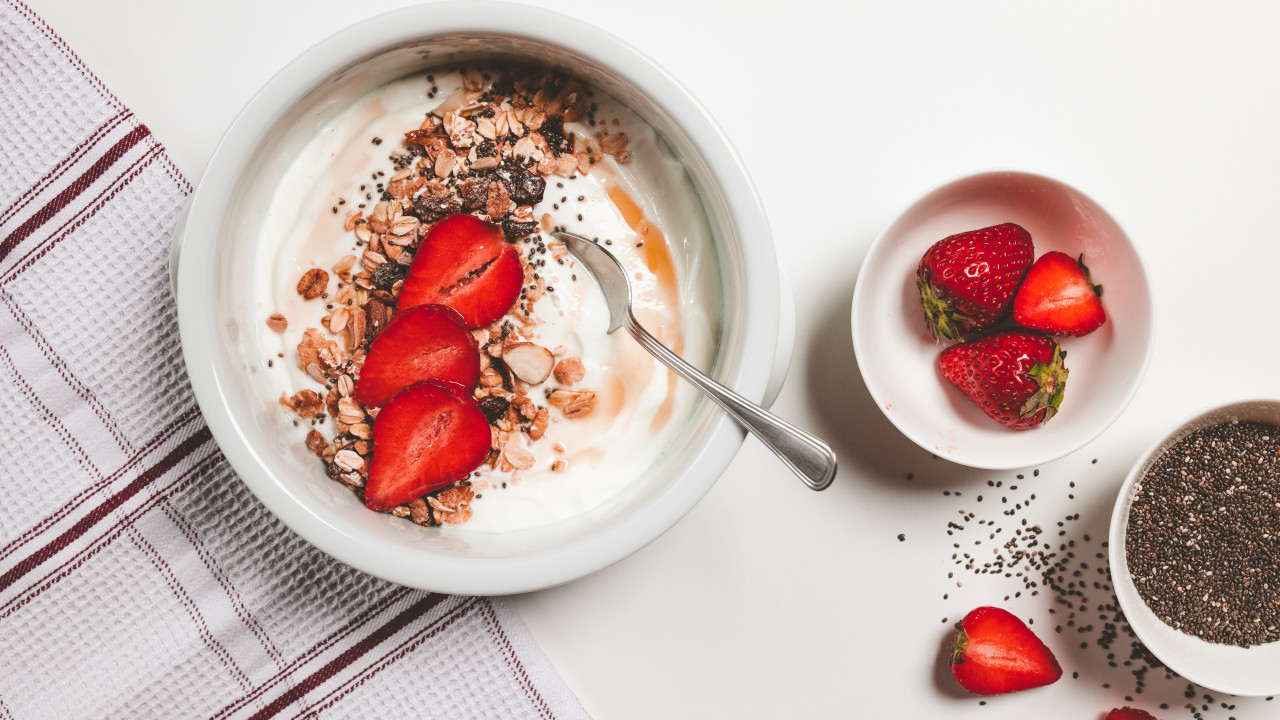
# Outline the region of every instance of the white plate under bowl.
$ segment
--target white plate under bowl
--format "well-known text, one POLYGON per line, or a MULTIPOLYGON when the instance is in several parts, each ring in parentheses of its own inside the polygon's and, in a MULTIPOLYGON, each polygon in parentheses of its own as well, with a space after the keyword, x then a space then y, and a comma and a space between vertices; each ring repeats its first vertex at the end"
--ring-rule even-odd
POLYGON ((926 450, 962 465, 993 469, 1025 468, 1061 457, 1087 444, 1115 421, 1133 397, 1148 366, 1154 338, 1153 306, 1149 284, 1137 251, 1117 222, 1093 200, 1074 188, 1048 177, 1024 172, 1000 171, 967 176, 931 191, 910 205, 873 245, 859 273, 853 299, 852 332, 859 369, 873 398, 887 418, 905 435, 926 450), (1103 285, 1108 322, 1089 336, 1060 339, 1070 373, 1059 414, 1040 427, 1018 432, 997 424, 941 376, 936 362, 944 346, 936 344, 927 331, 914 277, 919 262, 929 246, 948 235, 1006 222, 1018 223, 1032 235, 1036 257, 1054 249, 1076 257, 1082 253, 1095 282, 1103 285))
POLYGON ((1113 584, 1121 608, 1130 626, 1150 651, 1171 669, 1186 679, 1210 690, 1242 696, 1260 696, 1280 693, 1280 641, 1245 648, 1208 642, 1175 629, 1161 621, 1150 609, 1136 589, 1129 570, 1125 548, 1129 512, 1134 497, 1133 488, 1160 457, 1175 443, 1202 428, 1234 420, 1251 421, 1280 426, 1280 400, 1255 399, 1238 401, 1215 407, 1195 415, 1150 447, 1134 465, 1122 486, 1112 516, 1109 537, 1109 559, 1113 584))

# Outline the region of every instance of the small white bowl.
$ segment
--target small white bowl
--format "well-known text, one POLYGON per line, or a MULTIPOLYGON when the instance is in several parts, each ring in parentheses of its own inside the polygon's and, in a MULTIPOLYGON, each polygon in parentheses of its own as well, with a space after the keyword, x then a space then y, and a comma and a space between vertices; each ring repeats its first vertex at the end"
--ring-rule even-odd
POLYGON ((254 243, 266 200, 291 157, 331 119, 369 91, 410 74, 463 63, 516 61, 550 68, 587 80, 627 105, 653 127, 683 163, 702 201, 721 268, 723 319, 712 376, 746 396, 761 401, 779 382, 791 349, 777 350, 789 323, 780 294, 780 271, 768 222, 744 166, 721 131, 695 98, 665 71, 621 41, 574 18, 528 6, 483 2, 418 4, 371 18, 329 37, 288 64, 245 106, 216 149, 175 233, 175 285, 184 358, 197 400, 216 441, 243 481, 273 514, 312 544, 349 565, 400 584, 452 594, 503 594, 530 591, 574 580, 626 557, 671 528, 710 489, 744 441, 744 430, 708 403, 701 404, 679 438, 648 472, 613 501, 557 524, 507 533, 469 532, 462 528, 426 528, 365 509, 357 497, 326 478, 322 465, 300 448, 298 435, 281 423, 273 391, 256 369, 266 355, 256 339, 262 320, 247 286, 259 249, 254 243))
POLYGON ((1121 487, 1112 516, 1109 537, 1109 559, 1114 590, 1129 625, 1150 651, 1171 669, 1186 679, 1210 690, 1242 696, 1260 696, 1280 693, 1280 641, 1244 648, 1228 645, 1211 643, 1173 628, 1162 621, 1151 611, 1137 590, 1129 570, 1125 548, 1130 507, 1134 498, 1133 489, 1158 459, 1175 443, 1202 428, 1234 420, 1280 425, 1280 400, 1240 400, 1206 410, 1181 423, 1175 430, 1154 444, 1138 459, 1121 487))
POLYGON ((932 453, 962 465, 992 469, 1023 468, 1056 459, 1087 444, 1118 418, 1137 390, 1148 366, 1154 339, 1153 305, 1149 285, 1136 249, 1113 218, 1083 193, 1059 181, 1031 173, 1003 171, 968 176, 941 186, 915 201, 873 244, 859 274, 853 298, 852 331, 857 363, 869 391, 888 419, 911 440, 932 453), (1052 250, 1083 256, 1095 282, 1103 285, 1107 323, 1087 337, 1060 339, 1070 373, 1059 414, 1040 427, 1016 432, 993 421, 940 375, 936 363, 944 346, 936 344, 927 332, 914 276, 921 257, 932 244, 948 235, 1010 221, 1029 230, 1037 256, 1052 250))

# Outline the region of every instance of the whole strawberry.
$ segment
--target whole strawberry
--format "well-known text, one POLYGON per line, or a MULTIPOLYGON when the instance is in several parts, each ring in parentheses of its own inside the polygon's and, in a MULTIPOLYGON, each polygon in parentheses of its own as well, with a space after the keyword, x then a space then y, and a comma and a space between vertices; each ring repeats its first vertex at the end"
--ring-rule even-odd
POLYGON ((1040 425, 1055 415, 1063 397, 1068 371, 1063 365, 1065 354, 1056 342, 1043 334, 1026 330, 1008 330, 952 346, 944 350, 939 359, 939 367, 944 377, 963 392, 989 416, 1010 428, 1025 429, 1040 425))
POLYGON ((1006 223, 945 237, 927 249, 918 266, 916 280, 928 329, 936 342, 944 339, 959 340, 965 335, 989 329, 1009 314, 1015 291, 1034 259, 1034 250, 1030 234, 1018 224, 1006 223))
POLYGON ((998 607, 979 607, 970 612, 956 625, 957 633, 952 645, 951 668, 953 675, 962 687, 978 695, 1002 694, 1051 684, 1060 678, 1062 670, 1054 655, 1019 618, 998 607))

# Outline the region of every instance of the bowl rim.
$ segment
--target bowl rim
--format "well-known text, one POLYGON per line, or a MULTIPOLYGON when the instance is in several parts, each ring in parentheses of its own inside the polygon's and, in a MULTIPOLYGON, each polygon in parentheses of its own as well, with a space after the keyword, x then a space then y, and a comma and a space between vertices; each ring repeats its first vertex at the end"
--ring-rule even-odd
MULTIPOLYGON (((1188 674, 1183 655, 1162 653, 1148 643, 1149 638, 1142 638, 1141 622, 1133 622, 1141 610, 1150 611, 1139 596, 1135 602, 1144 604, 1140 608, 1133 605, 1138 594, 1128 569, 1127 556, 1124 546, 1127 535, 1128 513, 1132 503, 1131 490, 1159 452, 1171 446, 1176 440, 1210 424, 1200 424, 1216 415, 1228 413, 1245 406, 1270 405, 1280 415, 1280 398, 1266 397, 1240 397, 1229 401, 1210 404, 1184 417, 1150 444, 1135 461, 1118 491, 1111 515, 1108 536, 1108 562, 1118 603, 1136 637, 1165 665, 1188 681, 1212 691, 1245 697, 1259 697, 1280 693, 1280 678, 1266 689, 1234 687, 1215 678, 1196 677, 1196 672, 1188 674), (1133 593, 1120 592, 1122 584, 1133 593)), ((1212 644, 1187 634, 1188 639, 1198 640, 1206 646, 1230 652, 1246 653, 1255 648, 1280 646, 1278 641, 1248 648, 1212 644)), ((1180 631, 1165 626, 1171 633, 1180 631)))
POLYGON ((576 18, 534 7, 481 0, 411 6, 369 17, 328 36, 289 62, 252 96, 218 142, 196 187, 174 243, 181 243, 176 296, 184 362, 198 404, 215 440, 239 477, 268 510, 298 535, 341 562, 397 584, 453 594, 508 594, 550 587, 585 576, 629 556, 670 529, 709 491, 741 446, 746 433, 721 412, 709 418, 705 440, 662 491, 613 524, 576 540, 527 555, 477 558, 400 551, 386 543, 342 527, 296 494, 264 464, 246 427, 227 408, 226 389, 237 373, 218 366, 214 352, 222 342, 214 328, 214 304, 200 299, 216 297, 213 253, 221 226, 219 214, 233 196, 235 181, 260 139, 300 98, 354 61, 407 42, 452 34, 499 33, 562 49, 615 72, 669 114, 710 170, 719 196, 702 201, 722 203, 741 249, 741 281, 754 291, 742 294, 741 357, 727 372, 727 384, 746 397, 761 399, 772 368, 780 320, 776 299, 780 291, 776 251, 763 206, 745 166, 727 136, 697 99, 667 71, 620 39, 576 18))
POLYGON ((1010 470, 1026 468, 1060 459, 1088 445, 1114 424, 1129 406, 1136 395, 1148 371, 1155 348, 1157 319, 1151 278, 1145 271, 1146 263, 1137 244, 1133 242, 1120 224, 1101 203, 1074 185, 1045 174, 1032 171, 1005 168, 983 170, 958 176, 937 184, 916 195, 897 212, 872 243, 863 259, 854 287, 850 320, 852 340, 860 375, 876 406, 895 428, 919 447, 950 462, 972 468, 992 470, 1010 470), (1141 365, 1128 390, 1110 415, 1101 422, 1093 434, 1045 453, 1031 462, 1022 463, 980 459, 935 452, 931 442, 900 422, 899 417, 886 411, 886 401, 882 385, 868 378, 865 365, 867 337, 857 321, 860 305, 864 303, 871 259, 884 248, 890 233, 901 218, 926 199, 954 185, 987 177, 1020 176, 1060 186, 1089 200, 1115 222, 1137 258, 1147 285, 1147 303, 1152 311, 1141 365))

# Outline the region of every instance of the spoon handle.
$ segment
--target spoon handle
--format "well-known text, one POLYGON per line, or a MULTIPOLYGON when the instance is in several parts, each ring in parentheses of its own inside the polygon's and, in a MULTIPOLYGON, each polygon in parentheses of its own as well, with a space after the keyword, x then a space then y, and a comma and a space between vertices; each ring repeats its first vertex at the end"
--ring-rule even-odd
POLYGON ((681 377, 694 385, 744 427, 755 435, 813 490, 822 490, 829 486, 836 473, 837 461, 834 451, 820 439, 780 418, 711 379, 679 357, 641 327, 632 314, 628 311, 626 328, 636 341, 661 362, 681 377))

